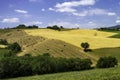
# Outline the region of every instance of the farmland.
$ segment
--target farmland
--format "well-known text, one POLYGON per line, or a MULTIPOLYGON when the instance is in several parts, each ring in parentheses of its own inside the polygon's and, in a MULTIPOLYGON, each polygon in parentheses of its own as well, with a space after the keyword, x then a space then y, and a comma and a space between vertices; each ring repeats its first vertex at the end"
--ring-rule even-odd
MULTIPOLYGON (((15 29, 9 32, 1 33, 2 34, 0 37, 1 38, 6 39, 9 43, 18 42, 20 45, 22 49, 22 52, 20 52, 16 55, 19 56, 23 56, 26 54, 31 54, 34 56, 40 55, 44 53, 51 53, 49 54, 55 57, 74 58, 78 58, 76 57, 83 58, 88 58, 92 60, 93 61, 93 65, 95 65, 97 60, 102 56, 111 56, 116 57, 120 62, 120 45, 119 32, 100 31, 94 30, 84 30, 78 29, 74 30, 58 31, 53 30, 49 29, 27 29, 19 30, 15 29), (90 49, 92 49, 92 52, 84 52, 80 45, 83 42, 88 42, 90 45, 90 49), (117 34, 117 38, 116 36, 117 34)), ((114 68, 104 69, 97 69, 82 71, 67 72, 61 73, 48 74, 32 76, 28 77, 24 77, 8 79, 6 80, 48 80, 46 79, 53 80, 94 80, 92 79, 99 80, 119 80, 120 78, 120 67, 118 64, 118 66, 114 68), (86 77, 87 76, 89 77, 86 77)), ((0 45, 1 49, 0 50, 1 55, 0 53, 1 59, 3 56, 3 54, 8 52, 10 50, 4 49, 5 45, 0 45)))

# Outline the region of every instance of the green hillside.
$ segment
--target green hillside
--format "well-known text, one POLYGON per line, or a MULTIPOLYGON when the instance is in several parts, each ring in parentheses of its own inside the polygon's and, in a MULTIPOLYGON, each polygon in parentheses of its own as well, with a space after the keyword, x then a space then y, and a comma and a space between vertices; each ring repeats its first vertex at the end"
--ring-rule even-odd
POLYGON ((22 77, 18 78, 8 79, 9 80, 120 80, 120 67, 115 67, 117 68, 103 69, 97 69, 84 71, 72 72, 60 73, 52 74, 40 75, 39 77, 39 75, 28 77, 22 77))

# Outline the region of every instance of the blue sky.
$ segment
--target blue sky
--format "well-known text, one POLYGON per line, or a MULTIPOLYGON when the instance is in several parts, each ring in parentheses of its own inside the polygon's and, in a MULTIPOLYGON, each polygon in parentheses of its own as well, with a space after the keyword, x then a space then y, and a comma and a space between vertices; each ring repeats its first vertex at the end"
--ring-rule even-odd
POLYGON ((72 27, 89 28, 93 28, 106 26, 110 26, 120 24, 120 0, 0 0, 0 26, 1 28, 10 27, 14 27, 20 24, 31 25, 37 25, 41 27, 44 27, 53 25, 57 25, 67 27, 72 27))

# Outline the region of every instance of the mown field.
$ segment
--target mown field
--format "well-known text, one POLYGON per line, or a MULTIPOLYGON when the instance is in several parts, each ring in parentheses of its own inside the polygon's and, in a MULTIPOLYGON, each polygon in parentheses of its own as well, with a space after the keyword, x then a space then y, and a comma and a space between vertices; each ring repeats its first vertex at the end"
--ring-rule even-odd
POLYGON ((110 32, 106 32, 94 30, 76 30, 62 31, 58 31, 46 29, 41 29, 37 30, 39 29, 35 29, 33 30, 25 30, 26 33, 30 35, 37 36, 43 36, 47 38, 54 39, 56 39, 61 40, 74 45, 78 47, 80 47, 80 43, 83 42, 88 42, 90 44, 90 48, 93 49, 104 48, 108 47, 106 48, 111 47, 119 47, 120 45, 120 39, 114 38, 110 38, 108 37, 118 34, 116 33, 110 32))
MULTIPOLYGON (((4 31, 6 32, 5 35, 3 31, 3 34, 2 32, 0 38, 2 38, 7 39, 9 43, 18 42, 22 48, 22 52, 19 53, 18 56, 22 56, 29 53, 35 56, 36 55, 42 54, 45 53, 50 53, 52 56, 57 57, 67 57, 65 58, 74 57, 87 58, 92 59, 95 63, 97 59, 102 56, 115 56, 120 62, 120 38, 119 40, 120 32, 118 31, 106 31, 88 30, 74 30, 62 31, 58 31, 47 29, 27 29, 25 30, 15 30, 8 32, 10 31, 4 31), (93 50, 92 52, 84 53, 80 45, 83 42, 87 42, 90 44, 90 48, 93 50)), ((96 69, 84 71, 70 72, 61 73, 49 74, 32 76, 28 77, 24 77, 9 79, 4 79, 7 80, 120 80, 120 66, 118 66, 114 68, 104 69, 96 69)), ((0 49, 0 57, 1 57, 4 55, 2 54, 9 51, 5 49, 0 49)), ((1 47, 3 47, 2 45, 1 47)))
POLYGON ((33 30, 25 30, 26 33, 33 36, 43 36, 49 39, 56 39, 66 42, 75 46, 81 48, 80 44, 83 42, 88 42, 90 44, 90 48, 94 51, 89 53, 91 54, 87 54, 87 55, 92 57, 92 58, 96 59, 102 56, 113 56, 118 57, 116 58, 120 60, 120 48, 119 50, 120 44, 120 39, 113 36, 116 36, 114 35, 120 36, 120 31, 105 31, 89 30, 76 30, 62 31, 58 31, 46 29, 35 29, 33 30))
POLYGON ((9 80, 120 80, 120 66, 119 66, 115 68, 103 69, 98 69, 83 71, 71 72, 59 73, 53 74, 39 75, 27 77, 22 77, 18 78, 6 79, 9 80))

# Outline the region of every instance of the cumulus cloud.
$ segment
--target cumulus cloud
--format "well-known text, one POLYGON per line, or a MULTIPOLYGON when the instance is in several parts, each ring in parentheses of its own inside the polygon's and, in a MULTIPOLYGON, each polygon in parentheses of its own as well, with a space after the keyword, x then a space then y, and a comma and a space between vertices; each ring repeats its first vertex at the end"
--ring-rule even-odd
POLYGON ((74 7, 83 6, 94 5, 96 1, 97 0, 81 0, 77 1, 72 1, 60 3, 58 3, 53 7, 55 8, 50 8, 48 9, 54 11, 59 12, 72 12, 72 13, 77 11, 78 10, 74 9, 74 7))
POLYGON ((97 0, 80 0, 76 1, 72 1, 60 3, 58 3, 53 7, 55 8, 49 8, 49 10, 57 12, 61 12, 64 13, 62 12, 71 13, 73 15, 82 17, 86 16, 99 15, 116 16, 115 15, 117 14, 115 12, 111 12, 107 10, 98 8, 90 8, 83 10, 83 9, 80 11, 77 10, 76 7, 83 6, 90 6, 95 5, 95 4, 97 0))
POLYGON ((64 22, 54 22, 47 24, 50 26, 56 25, 65 27, 72 28, 80 27, 81 26, 77 23, 64 22))
POLYGON ((108 12, 108 16, 115 16, 117 14, 114 12, 108 12))
POLYGON ((120 20, 116 20, 116 23, 120 23, 120 20))
POLYGON ((27 14, 28 12, 29 11, 19 9, 15 9, 17 10, 13 10, 18 13, 27 14))
POLYGON ((46 10, 44 8, 40 10, 44 12, 46 10))
POLYGON ((66 2, 59 4, 61 3, 56 4, 56 6, 54 7, 59 8, 70 7, 74 7, 82 5, 82 6, 93 5, 94 5, 96 1, 94 0, 81 0, 79 1, 74 1, 66 2))
POLYGON ((110 12, 104 9, 95 8, 93 9, 84 10, 80 12, 76 12, 72 13, 73 15, 78 16, 87 16, 98 15, 102 15, 115 16, 117 14, 114 12, 110 12))
POLYGON ((20 22, 19 18, 6 18, 2 20, 2 23, 16 23, 20 22))

